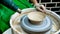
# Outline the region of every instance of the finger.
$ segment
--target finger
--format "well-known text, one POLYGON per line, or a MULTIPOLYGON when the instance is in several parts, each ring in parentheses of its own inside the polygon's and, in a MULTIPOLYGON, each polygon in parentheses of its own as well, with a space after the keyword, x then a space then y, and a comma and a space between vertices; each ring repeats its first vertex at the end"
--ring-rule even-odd
POLYGON ((44 13, 46 13, 46 7, 45 9, 44 5, 40 5, 40 7, 42 7, 44 13))
POLYGON ((44 14, 46 12, 46 8, 42 5, 43 10, 44 14))
POLYGON ((44 5, 40 5, 40 6, 44 11, 45 9, 44 5))
POLYGON ((43 10, 44 13, 47 13, 45 12, 47 11, 43 10))
POLYGON ((41 9, 38 7, 37 9, 42 12, 45 13, 46 13, 46 11, 41 9))
POLYGON ((37 10, 42 11, 40 12, 45 12, 43 10, 38 7, 37 6, 37 10))

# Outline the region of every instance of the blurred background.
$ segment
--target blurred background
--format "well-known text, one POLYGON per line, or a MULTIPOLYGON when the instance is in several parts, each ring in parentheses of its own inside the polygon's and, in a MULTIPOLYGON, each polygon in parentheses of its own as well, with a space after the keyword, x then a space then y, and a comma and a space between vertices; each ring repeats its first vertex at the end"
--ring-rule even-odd
POLYGON ((40 4, 43 4, 47 9, 55 12, 60 15, 59 12, 60 14, 60 0, 40 0, 40 4))

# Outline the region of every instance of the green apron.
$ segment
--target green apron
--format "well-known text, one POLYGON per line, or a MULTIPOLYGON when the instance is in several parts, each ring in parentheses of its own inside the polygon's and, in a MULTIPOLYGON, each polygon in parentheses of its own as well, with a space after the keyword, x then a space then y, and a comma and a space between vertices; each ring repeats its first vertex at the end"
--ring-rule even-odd
MULTIPOLYGON (((0 31, 4 32, 5 31, 10 27, 10 24, 9 23, 11 15, 15 13, 14 11, 1 4, 0 5, 0 31)), ((33 7, 29 2, 28 0, 13 0, 14 3, 21 9, 23 9, 33 7)))

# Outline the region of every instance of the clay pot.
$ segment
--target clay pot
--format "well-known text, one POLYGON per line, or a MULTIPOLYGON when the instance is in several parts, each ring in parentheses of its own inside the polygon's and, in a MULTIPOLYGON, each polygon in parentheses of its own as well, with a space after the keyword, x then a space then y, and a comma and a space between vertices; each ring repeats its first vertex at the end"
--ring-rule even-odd
POLYGON ((42 22, 46 16, 46 14, 42 12, 37 12, 39 11, 35 12, 32 12, 28 13, 28 18, 32 24, 38 24, 42 22))

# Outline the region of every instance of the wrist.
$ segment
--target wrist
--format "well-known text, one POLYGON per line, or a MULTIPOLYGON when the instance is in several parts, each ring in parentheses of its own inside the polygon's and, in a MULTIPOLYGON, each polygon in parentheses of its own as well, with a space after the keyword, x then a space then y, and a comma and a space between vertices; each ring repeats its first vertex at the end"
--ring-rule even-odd
POLYGON ((33 4, 36 6, 40 6, 39 3, 35 3, 37 4, 33 4))
POLYGON ((34 5, 39 3, 35 2, 34 5))
POLYGON ((21 9, 18 8, 17 11, 19 13, 21 13, 21 9))

